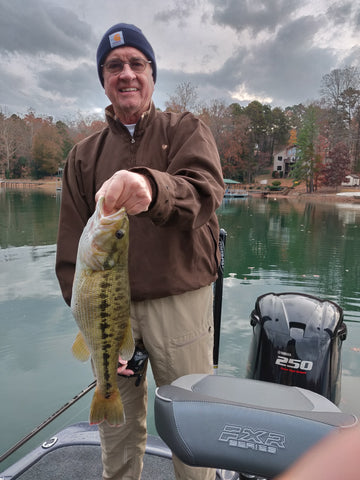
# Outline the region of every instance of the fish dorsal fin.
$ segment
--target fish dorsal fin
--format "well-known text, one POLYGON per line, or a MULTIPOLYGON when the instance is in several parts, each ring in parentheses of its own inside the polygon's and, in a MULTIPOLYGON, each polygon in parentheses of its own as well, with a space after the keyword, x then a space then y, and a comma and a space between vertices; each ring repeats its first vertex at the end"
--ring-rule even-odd
POLYGON ((132 331, 130 321, 129 321, 126 329, 124 335, 124 339, 119 352, 122 359, 127 361, 131 359, 134 353, 135 348, 134 347, 134 343, 132 331))
POLYGON ((72 347, 72 352, 74 356, 74 357, 83 362, 85 362, 89 359, 90 355, 90 352, 87 346, 84 338, 81 332, 79 331, 76 337, 72 347))

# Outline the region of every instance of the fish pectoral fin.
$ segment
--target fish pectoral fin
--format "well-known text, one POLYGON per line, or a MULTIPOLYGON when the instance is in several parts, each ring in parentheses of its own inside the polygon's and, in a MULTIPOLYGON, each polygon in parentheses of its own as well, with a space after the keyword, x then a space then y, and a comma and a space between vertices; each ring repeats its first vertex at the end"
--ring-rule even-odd
POLYGON ((120 355, 122 359, 127 361, 131 359, 134 353, 135 347, 130 321, 129 321, 125 332, 123 341, 120 347, 119 355, 120 355))
POLYGON ((85 362, 89 359, 90 355, 90 352, 87 346, 84 338, 81 332, 79 331, 76 337, 72 347, 72 352, 74 356, 74 357, 83 362, 85 362))

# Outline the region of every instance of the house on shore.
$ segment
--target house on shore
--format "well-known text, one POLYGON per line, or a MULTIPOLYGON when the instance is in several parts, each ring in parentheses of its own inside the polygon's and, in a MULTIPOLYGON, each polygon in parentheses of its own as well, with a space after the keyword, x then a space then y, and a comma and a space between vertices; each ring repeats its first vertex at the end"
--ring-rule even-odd
POLYGON ((278 172, 279 176, 286 178, 288 176, 296 162, 296 145, 291 145, 274 154, 273 169, 276 172, 278 172))
POLYGON ((341 186, 348 187, 356 187, 360 186, 360 178, 358 175, 352 174, 350 174, 345 177, 345 181, 341 183, 341 186))

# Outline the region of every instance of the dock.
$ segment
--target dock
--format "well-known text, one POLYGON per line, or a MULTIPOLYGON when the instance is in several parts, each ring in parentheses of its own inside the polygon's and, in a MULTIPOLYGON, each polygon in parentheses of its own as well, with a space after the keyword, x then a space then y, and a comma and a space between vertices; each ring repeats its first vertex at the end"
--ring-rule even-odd
POLYGON ((0 187, 9 188, 29 188, 38 187, 42 185, 42 183, 34 182, 27 182, 8 180, 0 180, 0 187))

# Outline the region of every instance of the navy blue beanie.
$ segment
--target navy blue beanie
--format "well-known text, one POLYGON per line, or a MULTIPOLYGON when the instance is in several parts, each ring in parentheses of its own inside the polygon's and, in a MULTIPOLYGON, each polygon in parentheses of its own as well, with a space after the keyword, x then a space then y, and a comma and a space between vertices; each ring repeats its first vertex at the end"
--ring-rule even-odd
POLYGON ((106 31, 97 49, 97 66, 99 78, 103 87, 104 85, 104 81, 102 71, 102 66, 107 56, 111 50, 119 47, 126 46, 134 47, 143 53, 147 59, 151 61, 152 73, 154 81, 156 83, 156 64, 154 51, 140 29, 133 25, 124 23, 120 23, 113 26, 106 31))

